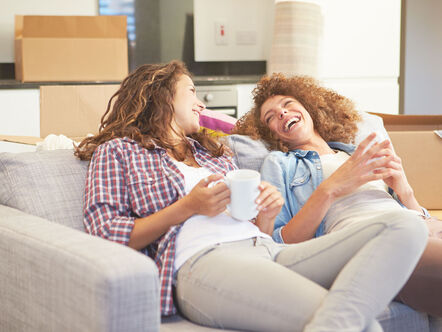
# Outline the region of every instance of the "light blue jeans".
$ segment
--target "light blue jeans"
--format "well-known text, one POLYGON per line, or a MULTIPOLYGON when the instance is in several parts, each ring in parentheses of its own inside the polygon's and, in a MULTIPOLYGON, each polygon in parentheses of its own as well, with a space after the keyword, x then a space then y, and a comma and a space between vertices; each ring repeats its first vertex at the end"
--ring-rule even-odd
POLYGON ((386 214, 381 217, 372 218, 331 234, 301 243, 292 245, 278 244, 269 239, 257 238, 220 244, 209 247, 192 256, 178 271, 176 292, 179 309, 187 318, 199 324, 213 327, 257 331, 382 331, 381 325, 374 319, 390 302, 408 279, 423 251, 427 240, 427 227, 415 215, 404 210, 386 214))

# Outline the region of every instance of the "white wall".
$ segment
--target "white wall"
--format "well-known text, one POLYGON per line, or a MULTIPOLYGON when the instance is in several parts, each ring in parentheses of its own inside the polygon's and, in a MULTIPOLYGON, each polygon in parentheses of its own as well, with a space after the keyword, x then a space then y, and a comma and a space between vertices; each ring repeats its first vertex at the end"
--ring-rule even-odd
POLYGON ((403 108, 404 114, 442 114, 442 1, 438 0, 405 0, 405 29, 404 66, 402 74, 404 83, 403 108))
POLYGON ((17 15, 98 15, 98 0, 13 0, 1 0, 0 21, 0 63, 10 63, 14 62, 14 16, 17 15))
POLYGON ((401 0, 334 0, 332 1, 321 1, 324 18, 324 29, 322 53, 322 62, 320 66, 320 78, 324 85, 353 100, 357 108, 365 111, 396 114, 399 112, 399 89, 398 80, 400 69, 400 38, 401 16, 401 0))
POLYGON ((273 21, 274 0, 194 0, 195 56, 195 61, 252 61, 267 60, 270 49, 269 47, 272 33, 273 21), (216 33, 216 23, 224 25, 225 36, 222 40, 221 44, 217 42, 216 33))

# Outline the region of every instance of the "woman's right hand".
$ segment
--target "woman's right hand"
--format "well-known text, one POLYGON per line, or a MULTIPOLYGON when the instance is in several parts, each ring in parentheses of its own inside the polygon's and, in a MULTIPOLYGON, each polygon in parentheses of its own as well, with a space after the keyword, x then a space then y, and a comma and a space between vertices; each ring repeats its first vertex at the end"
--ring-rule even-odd
POLYGON ((192 189, 190 193, 182 199, 186 201, 186 205, 193 214, 205 215, 211 217, 220 214, 225 210, 228 203, 230 203, 230 190, 224 182, 220 182, 210 186, 211 183, 221 180, 224 177, 220 174, 213 174, 203 179, 192 189))
POLYGON ((373 172, 377 169, 388 167, 388 163, 393 160, 393 156, 388 156, 375 159, 378 152, 390 145, 388 139, 379 143, 374 143, 368 150, 367 148, 374 139, 377 134, 373 133, 362 141, 356 149, 353 155, 326 180, 320 185, 330 195, 333 200, 337 198, 351 193, 364 184, 371 181, 383 179, 385 175, 373 172))

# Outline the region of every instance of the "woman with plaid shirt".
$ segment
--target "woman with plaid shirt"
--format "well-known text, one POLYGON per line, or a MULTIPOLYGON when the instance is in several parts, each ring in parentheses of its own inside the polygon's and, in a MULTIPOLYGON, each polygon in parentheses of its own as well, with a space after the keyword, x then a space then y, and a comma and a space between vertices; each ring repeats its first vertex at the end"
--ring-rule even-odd
POLYGON ((280 193, 270 184, 262 181, 257 201, 259 213, 254 221, 239 222, 224 212, 230 200, 230 191, 220 179, 229 171, 236 169, 229 150, 199 128, 199 116, 205 106, 196 96, 194 85, 186 68, 181 62, 174 61, 164 65, 144 65, 129 75, 109 102, 98 135, 86 138, 76 149, 76 156, 90 161, 85 192, 84 223, 89 233, 129 246, 150 256, 158 265, 161 288, 161 314, 166 315, 176 314, 176 305, 184 316, 197 323, 213 327, 260 331, 383 331, 375 318, 388 304, 410 275, 425 246, 427 229, 419 224, 402 225, 369 224, 295 245, 276 244, 271 237, 275 219, 284 203, 280 193), (308 279, 312 276, 334 280, 329 291, 308 279), (396 247, 382 250, 380 244, 388 241, 398 243, 396 247), (387 288, 376 289, 385 279, 389 280, 387 288), (176 288, 176 302, 171 294, 176 288))

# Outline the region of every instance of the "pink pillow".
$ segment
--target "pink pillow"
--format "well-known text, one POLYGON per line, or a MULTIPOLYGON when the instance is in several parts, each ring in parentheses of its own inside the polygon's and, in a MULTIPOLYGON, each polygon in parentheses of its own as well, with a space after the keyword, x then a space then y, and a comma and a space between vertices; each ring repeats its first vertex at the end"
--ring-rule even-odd
POLYGON ((200 126, 216 131, 220 131, 224 133, 229 134, 232 129, 236 123, 237 119, 233 117, 218 111, 214 111, 206 109, 200 114, 200 126))

